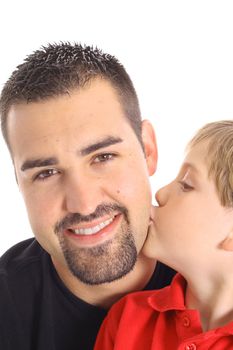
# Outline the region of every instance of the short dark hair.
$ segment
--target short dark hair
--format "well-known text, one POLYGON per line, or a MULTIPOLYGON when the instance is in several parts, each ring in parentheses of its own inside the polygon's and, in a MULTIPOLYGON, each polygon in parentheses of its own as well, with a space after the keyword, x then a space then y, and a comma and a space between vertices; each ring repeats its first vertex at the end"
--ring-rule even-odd
POLYGON ((24 103, 37 102, 69 93, 74 89, 81 88, 96 78, 101 78, 109 81, 117 93, 124 112, 124 113, 142 146, 141 131, 141 116, 139 104, 136 92, 132 82, 124 67, 114 56, 104 53, 99 49, 77 43, 72 44, 68 42, 61 42, 57 44, 49 44, 27 56, 23 63, 18 65, 16 69, 5 84, 1 93, 0 102, 1 125, 3 136, 10 149, 7 131, 7 117, 11 106, 20 103, 24 103))

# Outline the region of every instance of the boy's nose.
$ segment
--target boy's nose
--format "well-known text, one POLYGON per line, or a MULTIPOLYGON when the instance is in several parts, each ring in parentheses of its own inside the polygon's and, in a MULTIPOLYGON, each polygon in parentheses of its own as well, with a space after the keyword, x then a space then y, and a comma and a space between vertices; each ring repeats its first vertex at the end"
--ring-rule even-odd
POLYGON ((169 186, 167 185, 163 187, 156 192, 155 197, 156 200, 159 206, 164 206, 166 203, 168 199, 169 193, 169 186))

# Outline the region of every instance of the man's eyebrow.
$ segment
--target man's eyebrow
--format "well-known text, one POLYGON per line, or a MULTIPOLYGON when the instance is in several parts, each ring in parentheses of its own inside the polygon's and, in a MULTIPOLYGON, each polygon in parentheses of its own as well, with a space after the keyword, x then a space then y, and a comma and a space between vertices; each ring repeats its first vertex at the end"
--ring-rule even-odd
POLYGON ((102 140, 95 143, 89 145, 81 149, 79 152, 82 156, 85 156, 89 154, 102 148, 110 146, 124 141, 120 138, 118 137, 114 137, 110 136, 108 137, 107 137, 102 140))
POLYGON ((49 157, 51 158, 43 158, 33 159, 29 159, 23 162, 22 166, 21 167, 21 171, 29 170, 30 169, 39 167, 43 167, 47 166, 56 165, 58 162, 57 158, 53 157, 49 157))
MULTIPOLYGON (((78 153, 82 155, 83 156, 87 155, 99 149, 113 145, 124 141, 120 138, 114 137, 106 137, 105 139, 89 145, 81 149, 78 153)), ((58 164, 58 160, 54 157, 49 157, 51 158, 47 158, 29 159, 25 161, 24 161, 21 167, 21 171, 24 171, 35 168, 49 166, 58 164)))

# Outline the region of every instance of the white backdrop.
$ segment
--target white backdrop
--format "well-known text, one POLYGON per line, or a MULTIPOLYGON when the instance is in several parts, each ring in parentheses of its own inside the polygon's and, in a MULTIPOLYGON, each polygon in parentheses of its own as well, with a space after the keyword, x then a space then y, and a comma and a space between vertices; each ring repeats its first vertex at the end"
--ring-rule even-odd
MULTIPOLYGON (((208 121, 233 118, 233 0, 142 0, 101 0, 75 1, 42 0, 35 2, 30 0, 10 1, 0 3, 0 89, 16 66, 32 51, 49 42, 66 41, 75 41, 95 45, 112 54, 116 55, 125 66, 133 80, 139 97, 143 117, 151 120, 156 130, 159 149, 159 159, 158 170, 152 181, 153 191, 174 177, 182 159, 184 146, 195 130, 208 121)), ((0 137, 0 217, 1 221, 0 242, 0 255, 13 244, 32 235, 23 203, 14 178, 14 173, 8 153, 0 137)))

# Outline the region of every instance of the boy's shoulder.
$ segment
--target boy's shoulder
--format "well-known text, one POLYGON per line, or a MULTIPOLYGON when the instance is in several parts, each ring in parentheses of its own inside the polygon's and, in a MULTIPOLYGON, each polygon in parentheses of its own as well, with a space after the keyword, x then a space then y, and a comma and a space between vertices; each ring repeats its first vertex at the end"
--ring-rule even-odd
POLYGON ((170 287, 165 287, 160 290, 155 290, 143 291, 133 292, 128 294, 122 298, 112 306, 112 307, 109 314, 113 313, 114 317, 117 315, 121 318, 123 314, 133 314, 135 310, 140 313, 144 310, 144 312, 148 312, 152 311, 152 308, 150 302, 151 298, 156 298, 160 293, 164 294, 166 289, 170 287))
POLYGON ((165 287, 157 290, 147 290, 130 293, 125 296, 121 299, 111 308, 110 313, 121 315, 124 313, 133 313, 135 309, 141 315, 142 312, 149 313, 164 311, 171 309, 176 308, 176 304, 183 305, 184 289, 186 283, 184 279, 180 274, 176 274, 172 281, 171 285, 165 287))

